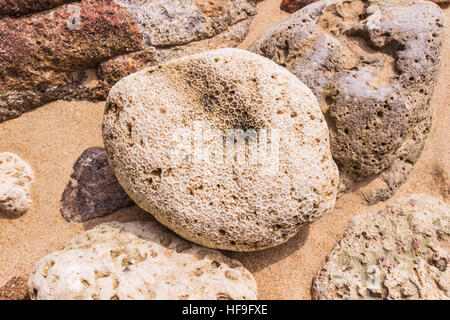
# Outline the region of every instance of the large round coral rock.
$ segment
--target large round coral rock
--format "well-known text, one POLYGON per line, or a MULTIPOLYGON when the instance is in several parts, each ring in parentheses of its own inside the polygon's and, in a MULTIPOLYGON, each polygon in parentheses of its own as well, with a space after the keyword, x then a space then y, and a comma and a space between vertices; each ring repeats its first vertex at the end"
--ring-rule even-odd
POLYGON ((109 161, 121 185, 138 205, 155 216, 159 221, 187 239, 209 247, 242 251, 252 251, 281 244, 296 234, 301 225, 315 221, 333 208, 337 191, 338 172, 331 156, 327 126, 316 99, 311 91, 291 73, 269 60, 249 52, 236 49, 221 49, 187 57, 156 67, 145 69, 122 80, 113 87, 108 97, 103 126, 103 135, 109 161))

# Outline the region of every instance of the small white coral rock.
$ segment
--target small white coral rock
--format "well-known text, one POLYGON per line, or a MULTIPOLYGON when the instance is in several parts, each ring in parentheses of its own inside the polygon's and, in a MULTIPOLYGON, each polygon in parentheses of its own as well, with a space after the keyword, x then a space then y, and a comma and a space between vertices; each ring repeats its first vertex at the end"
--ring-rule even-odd
POLYGON ((30 186, 34 179, 34 175, 30 166, 23 160, 15 154, 7 152, 0 153, 0 212, 4 212, 8 214, 17 215, 25 213, 30 207, 32 202, 30 198, 30 186))
POLYGON ((50 254, 39 261, 29 279, 30 294, 32 299, 46 300, 55 299, 82 299, 86 300, 97 299, 105 300, 110 299, 146 299, 256 299, 256 283, 252 275, 237 261, 226 257, 216 250, 204 248, 185 241, 155 221, 137 221, 126 223, 113 222, 100 225, 79 235, 71 241, 61 250, 50 254))
POLYGON ((450 257, 449 239, 450 235, 450 222, 449 207, 440 200, 424 195, 414 195, 398 201, 388 206, 377 214, 365 214, 354 217, 344 235, 343 239, 336 245, 313 281, 312 297, 318 299, 450 299, 450 269, 448 265, 450 257))
POLYGON ((189 56, 160 66, 145 69, 121 80, 110 90, 103 122, 103 136, 109 161, 120 183, 127 193, 140 207, 149 212, 160 222, 188 240, 211 248, 241 251, 254 251, 279 245, 294 236, 303 225, 313 222, 331 211, 335 202, 339 178, 337 168, 331 156, 328 128, 316 98, 309 88, 288 71, 267 59, 247 51, 227 48, 189 56))

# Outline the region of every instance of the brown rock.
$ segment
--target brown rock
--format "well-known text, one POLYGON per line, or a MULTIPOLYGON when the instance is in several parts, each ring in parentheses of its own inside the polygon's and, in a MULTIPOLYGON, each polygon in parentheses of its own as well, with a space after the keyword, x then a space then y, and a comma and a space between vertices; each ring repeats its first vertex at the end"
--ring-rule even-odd
POLYGON ((318 1, 319 0, 283 0, 280 6, 281 10, 285 11, 289 13, 293 13, 311 3, 318 1))
POLYGON ((63 217, 68 221, 73 222, 84 222, 96 218, 101 217, 123 208, 130 206, 134 204, 124 191, 118 182, 114 173, 107 161, 106 154, 104 148, 96 147, 85 150, 75 163, 74 167, 74 171, 71 176, 71 180, 67 186, 62 196, 60 212, 63 217))
POLYGON ((19 18, 6 17, 0 20, 0 78, 0 122, 18 115, 36 106, 56 99, 65 98, 69 96, 85 96, 88 88, 83 88, 83 83, 87 78, 86 69, 94 68, 99 62, 115 56, 142 49, 141 35, 137 26, 126 10, 116 5, 113 1, 106 0, 97 2, 84 2, 76 4, 80 9, 80 22, 79 29, 68 29, 68 22, 71 15, 67 10, 69 5, 61 6, 54 10, 40 14, 19 18))
POLYGON ((29 300, 28 288, 27 279, 23 277, 13 277, 4 285, 0 289, 0 300, 29 300))
POLYGON ((0 15, 22 15, 30 13, 42 11, 57 7, 58 6, 67 3, 75 1, 76 0, 0 0, 0 15))
POLYGON ((201 11, 207 16, 210 17, 217 17, 229 12, 230 10, 230 1, 226 0, 195 0, 196 4, 200 10, 201 11))
MULTIPOLYGON (((309 4, 320 0, 283 0, 280 6, 281 10, 285 11, 292 14, 293 13, 309 4)), ((450 0, 430 0, 436 3, 441 4, 449 3, 450 1, 450 0)))
MULTIPOLYGON (((98 100, 105 99, 110 88, 118 78, 132 73, 149 63, 160 63, 188 54, 221 47, 234 47, 243 40, 248 31, 252 15, 256 14, 256 7, 253 0, 204 1, 194 0, 173 1, 169 0, 149 0, 144 2, 136 0, 86 0, 60 6, 51 10, 19 18, 5 17, 0 20, 0 99, 0 122, 16 117, 33 108, 57 99, 79 99, 98 100)), ((50 0, 48 5, 59 3, 50 0)), ((17 2, 6 2, 12 6, 17 2)))

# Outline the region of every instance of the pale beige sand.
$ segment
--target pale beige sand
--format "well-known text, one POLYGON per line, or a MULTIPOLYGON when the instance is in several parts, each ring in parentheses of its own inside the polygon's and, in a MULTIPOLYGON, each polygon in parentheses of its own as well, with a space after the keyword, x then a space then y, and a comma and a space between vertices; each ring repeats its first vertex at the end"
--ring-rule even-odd
MULTIPOLYGON (((17 219, 10 219, 0 216, 0 285, 13 276, 28 275, 37 261, 45 255, 55 250, 81 231, 91 228, 101 222, 113 220, 126 221, 149 218, 148 214, 135 207, 122 210, 105 218, 95 220, 83 225, 71 224, 62 219, 59 213, 59 200, 71 173, 74 162, 85 149, 92 146, 102 146, 101 123, 104 103, 74 102, 59 101, 39 108, 20 117, 0 124, 0 152, 7 151, 16 153, 29 162, 35 171, 36 181, 32 188, 33 206, 25 215, 17 219)), ((362 201, 359 193, 344 195, 338 202, 333 213, 312 225, 284 245, 257 253, 229 253, 239 259, 253 272, 258 283, 260 299, 309 299, 312 278, 333 246, 341 237, 349 218, 368 209, 362 201)), ((448 180, 450 165, 449 143, 450 139, 450 115, 449 111, 450 91, 450 47, 447 33, 442 72, 432 102, 434 110, 434 124, 422 156, 408 180, 400 189, 391 201, 412 193, 424 193, 443 198, 447 197, 449 190, 448 180)), ((241 47, 246 48, 262 33, 287 15, 279 10, 280 0, 266 0, 259 4, 260 10, 252 25, 250 34, 241 47)), ((445 9, 447 21, 450 21, 450 9, 445 9)), ((377 210, 383 203, 369 209, 377 210)))

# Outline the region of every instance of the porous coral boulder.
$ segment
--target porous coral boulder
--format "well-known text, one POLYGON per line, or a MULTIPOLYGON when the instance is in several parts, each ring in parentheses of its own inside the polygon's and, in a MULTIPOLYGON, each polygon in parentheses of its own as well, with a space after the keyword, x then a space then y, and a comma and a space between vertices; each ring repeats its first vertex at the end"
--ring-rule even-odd
POLYGON ((0 101, 0 122, 16 117, 29 110, 56 99, 79 99, 100 100, 105 99, 111 86, 122 77, 141 69, 148 64, 152 65, 192 53, 222 47, 232 47, 238 45, 247 34, 252 15, 256 13, 255 3, 251 0, 206 1, 194 0, 173 1, 169 0, 106 0, 96 1, 90 0, 76 1, 52 8, 52 7, 70 1, 58 0, 34 2, 25 0, 6 2, 0 0, 0 14, 18 13, 39 10, 49 10, 18 17, 6 16, 0 18, 0 101))
POLYGON ((370 183, 364 193, 371 204, 389 198, 407 178, 422 151, 425 139, 430 129, 432 112, 430 102, 440 67, 440 52, 445 32, 445 18, 440 8, 430 1, 324 0, 306 6, 268 31, 250 47, 251 51, 269 58, 288 69, 313 90, 318 99, 330 129, 332 154, 341 172, 342 190, 351 189, 355 182, 370 183))
POLYGON ((242 251, 253 251, 277 245, 294 236, 302 225, 313 222, 329 212, 334 206, 338 183, 338 173, 330 152, 327 126, 314 94, 290 72, 267 59, 244 50, 234 49, 221 49, 179 59, 167 64, 142 70, 121 80, 112 88, 107 101, 103 124, 103 136, 109 161, 124 189, 139 206, 152 214, 161 222, 185 238, 208 247, 242 251))
POLYGON ((342 239, 327 257, 327 261, 322 267, 313 281, 312 296, 317 299, 450 299, 450 269, 448 265, 450 254, 449 240, 450 234, 450 213, 448 205, 437 199, 424 195, 414 195, 396 202, 377 213, 360 215, 353 218, 342 239))
POLYGON ((39 261, 29 279, 30 295, 32 299, 44 300, 65 299, 101 300, 118 299, 148 300, 157 299, 256 299, 256 282, 250 273, 238 261, 227 258, 217 251, 197 246, 185 241, 154 221, 126 223, 113 222, 100 225, 79 235, 71 241, 61 250, 50 254, 39 261))
POLYGON ((34 175, 30 166, 16 154, 4 152, 0 154, 0 213, 6 214, 12 217, 23 214, 30 208, 32 202, 30 196, 30 186, 34 179, 34 175))

